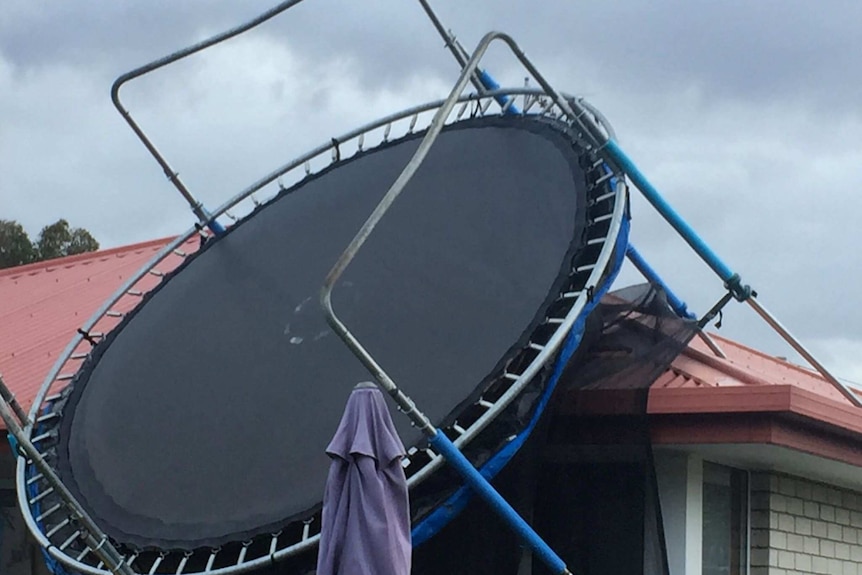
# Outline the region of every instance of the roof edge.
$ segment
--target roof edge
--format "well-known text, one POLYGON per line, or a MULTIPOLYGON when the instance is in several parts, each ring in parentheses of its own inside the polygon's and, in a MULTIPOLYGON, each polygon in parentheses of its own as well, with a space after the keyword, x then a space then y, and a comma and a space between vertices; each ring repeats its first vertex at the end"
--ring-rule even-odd
POLYGON ((16 275, 29 274, 60 265, 76 264, 88 260, 103 257, 109 257, 121 253, 163 245, 178 237, 176 236, 169 236, 163 238, 152 240, 90 252, 46 260, 0 270, 0 278, 16 275))
POLYGON ((858 408, 788 384, 784 385, 715 387, 711 388, 651 388, 649 394, 647 413, 651 415, 694 414, 780 413, 791 414, 862 437, 862 419, 858 408))

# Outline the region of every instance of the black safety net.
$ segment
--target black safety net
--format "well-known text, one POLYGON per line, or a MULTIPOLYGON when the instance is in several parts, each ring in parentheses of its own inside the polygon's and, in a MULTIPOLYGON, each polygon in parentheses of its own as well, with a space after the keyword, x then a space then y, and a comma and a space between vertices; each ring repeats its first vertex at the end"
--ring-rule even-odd
MULTIPOLYGON (((608 294, 592 314, 581 348, 568 364, 547 414, 523 448, 492 483, 565 561, 573 574, 668 575, 667 560, 646 409, 649 386, 664 372, 696 333, 696 325, 673 314, 659 289, 646 284, 608 294), (584 394, 592 392, 628 390, 626 408, 599 414, 578 408, 584 394)), ((530 554, 508 528, 482 501, 472 500, 460 515, 431 540, 414 550, 413 574, 513 575, 549 573, 548 569, 530 554)))
MULTIPOLYGON (((105 530, 120 543, 138 548, 189 549, 239 542, 269 533, 319 510, 329 462, 324 452, 353 384, 368 378, 368 373, 327 326, 317 296, 326 273, 416 150, 419 133, 346 159, 289 189, 210 243, 163 282, 94 352, 56 408, 63 413, 56 453, 61 477, 105 530)), ((337 313, 436 425, 446 425, 525 344, 563 288, 585 243, 587 179, 575 141, 562 124, 535 118, 475 118, 447 127, 416 174, 346 272, 332 296, 337 313)), ((420 434, 403 415, 394 417, 405 446, 422 444, 420 434)))

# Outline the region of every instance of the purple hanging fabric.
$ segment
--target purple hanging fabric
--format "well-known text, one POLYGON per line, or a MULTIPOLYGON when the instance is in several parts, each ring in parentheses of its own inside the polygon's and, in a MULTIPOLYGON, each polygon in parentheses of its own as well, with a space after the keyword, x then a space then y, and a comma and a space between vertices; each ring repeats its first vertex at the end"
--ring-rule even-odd
POLYGON ((317 575, 409 575, 411 562, 410 520, 406 479, 401 464, 405 449, 395 429, 383 393, 372 384, 366 383, 357 386, 351 393, 339 426, 326 451, 332 459, 324 495, 317 575))

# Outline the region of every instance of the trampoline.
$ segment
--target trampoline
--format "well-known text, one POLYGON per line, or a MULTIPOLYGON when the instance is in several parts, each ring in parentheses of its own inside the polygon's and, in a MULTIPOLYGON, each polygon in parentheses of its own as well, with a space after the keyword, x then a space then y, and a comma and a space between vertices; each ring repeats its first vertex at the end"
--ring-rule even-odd
MULTIPOLYGON (((347 134, 276 170, 279 178, 303 170, 294 185, 283 189, 218 234, 199 226, 179 237, 123 288, 73 341, 67 358, 43 389, 34 441, 68 489, 138 573, 258 572, 274 562, 299 573, 313 555, 328 464, 324 452, 353 384, 368 377, 366 369, 331 330, 316 299, 327 272, 421 144, 429 128, 420 128, 424 113, 439 111, 442 101, 413 108, 347 134), (129 297, 139 300, 128 312, 116 312, 129 297), (331 158, 323 169, 310 169, 322 156, 331 158), (97 328, 115 322, 102 335, 97 328)), ((585 318, 614 277, 627 244, 625 188, 573 124, 541 90, 509 91, 521 103, 518 113, 489 111, 498 94, 461 96, 418 170, 339 282, 332 301, 363 344, 407 390, 434 423, 489 477, 502 467, 543 410, 555 382, 554 371, 577 346, 585 318)), ((409 454, 403 463, 415 501, 412 507, 414 531, 431 537, 450 520, 462 484, 440 470, 442 458, 405 416, 393 417, 409 454)), ((104 573, 107 569, 81 537, 80 527, 44 478, 31 467, 24 472, 31 523, 56 560, 80 572, 104 573)), ((233 209, 252 195, 246 190, 219 210, 233 209)))
POLYGON ((414 547, 425 543, 453 521, 475 492, 490 501, 499 519, 555 573, 569 573, 563 561, 487 482, 508 465, 538 426, 565 368, 580 365, 575 354, 598 320, 590 315, 610 288, 625 257, 665 294, 676 316, 694 317, 629 242, 627 177, 721 279, 727 292, 693 328, 720 356, 721 350, 700 330, 732 299, 746 302, 857 406, 860 400, 820 364, 756 299, 756 295, 685 223, 620 148, 606 119, 585 101, 562 94, 551 87, 510 37, 493 31, 469 55, 436 18, 425 0, 419 1, 463 69, 449 97, 397 113, 339 136, 274 170, 210 212, 191 193, 119 101, 121 84, 247 31, 302 1, 287 0, 251 21, 121 76, 111 91, 115 105, 195 213, 198 224, 174 240, 122 286, 74 336, 41 387, 28 417, 0 381, 0 412, 19 453, 18 498, 26 522, 55 573, 154 575, 312 573, 328 462, 324 452, 352 386, 372 374, 392 398, 393 418, 409 454, 402 462, 409 482, 414 547), (501 89, 477 64, 493 40, 504 44, 540 87, 501 89))

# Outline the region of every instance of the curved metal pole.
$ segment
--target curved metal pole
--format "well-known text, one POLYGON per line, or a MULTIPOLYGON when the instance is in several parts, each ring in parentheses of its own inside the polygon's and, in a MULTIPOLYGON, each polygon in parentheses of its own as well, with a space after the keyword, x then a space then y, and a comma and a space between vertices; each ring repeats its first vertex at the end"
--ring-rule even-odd
MULTIPOLYGON (((442 431, 435 429, 430 420, 418 409, 413 401, 402 391, 336 315, 332 305, 331 296, 333 287, 381 219, 418 169, 441 132, 445 122, 491 43, 498 39, 503 40, 538 80, 539 76, 512 39, 507 35, 497 32, 486 34, 462 70, 460 77, 444 103, 437 111, 426 133, 413 156, 337 261, 327 276, 321 289, 320 300, 328 323, 379 383, 384 390, 392 396, 398 406, 429 439, 429 444, 439 452, 461 475, 469 486, 492 507, 551 570, 557 574, 570 574, 562 560, 532 528, 489 483, 442 431)), ((545 83, 543 87, 553 93, 559 105, 562 98, 545 83)))
POLYGON ((209 213, 200 202, 191 193, 179 177, 178 173, 173 169, 140 127, 132 118, 129 111, 122 105, 119 94, 120 89, 126 82, 189 56, 247 31, 300 3, 303 0, 287 0, 245 23, 135 69, 122 75, 116 79, 111 88, 111 96, 113 104, 163 170, 168 179, 177 189, 189 204, 201 224, 205 224, 216 234, 225 233, 223 226, 211 218, 209 213))
POLYGON ((76 499, 33 444, 22 426, 28 424, 26 416, 22 417, 18 409, 14 410, 20 422, 15 417, 5 398, 13 396, 1 377, 0 378, 0 412, 0 418, 4 423, 8 432, 15 440, 20 451, 16 454, 19 458, 31 460, 33 464, 42 474, 44 478, 64 501, 80 524, 80 535, 86 544, 104 563, 112 573, 119 575, 136 575, 105 534, 76 499))

